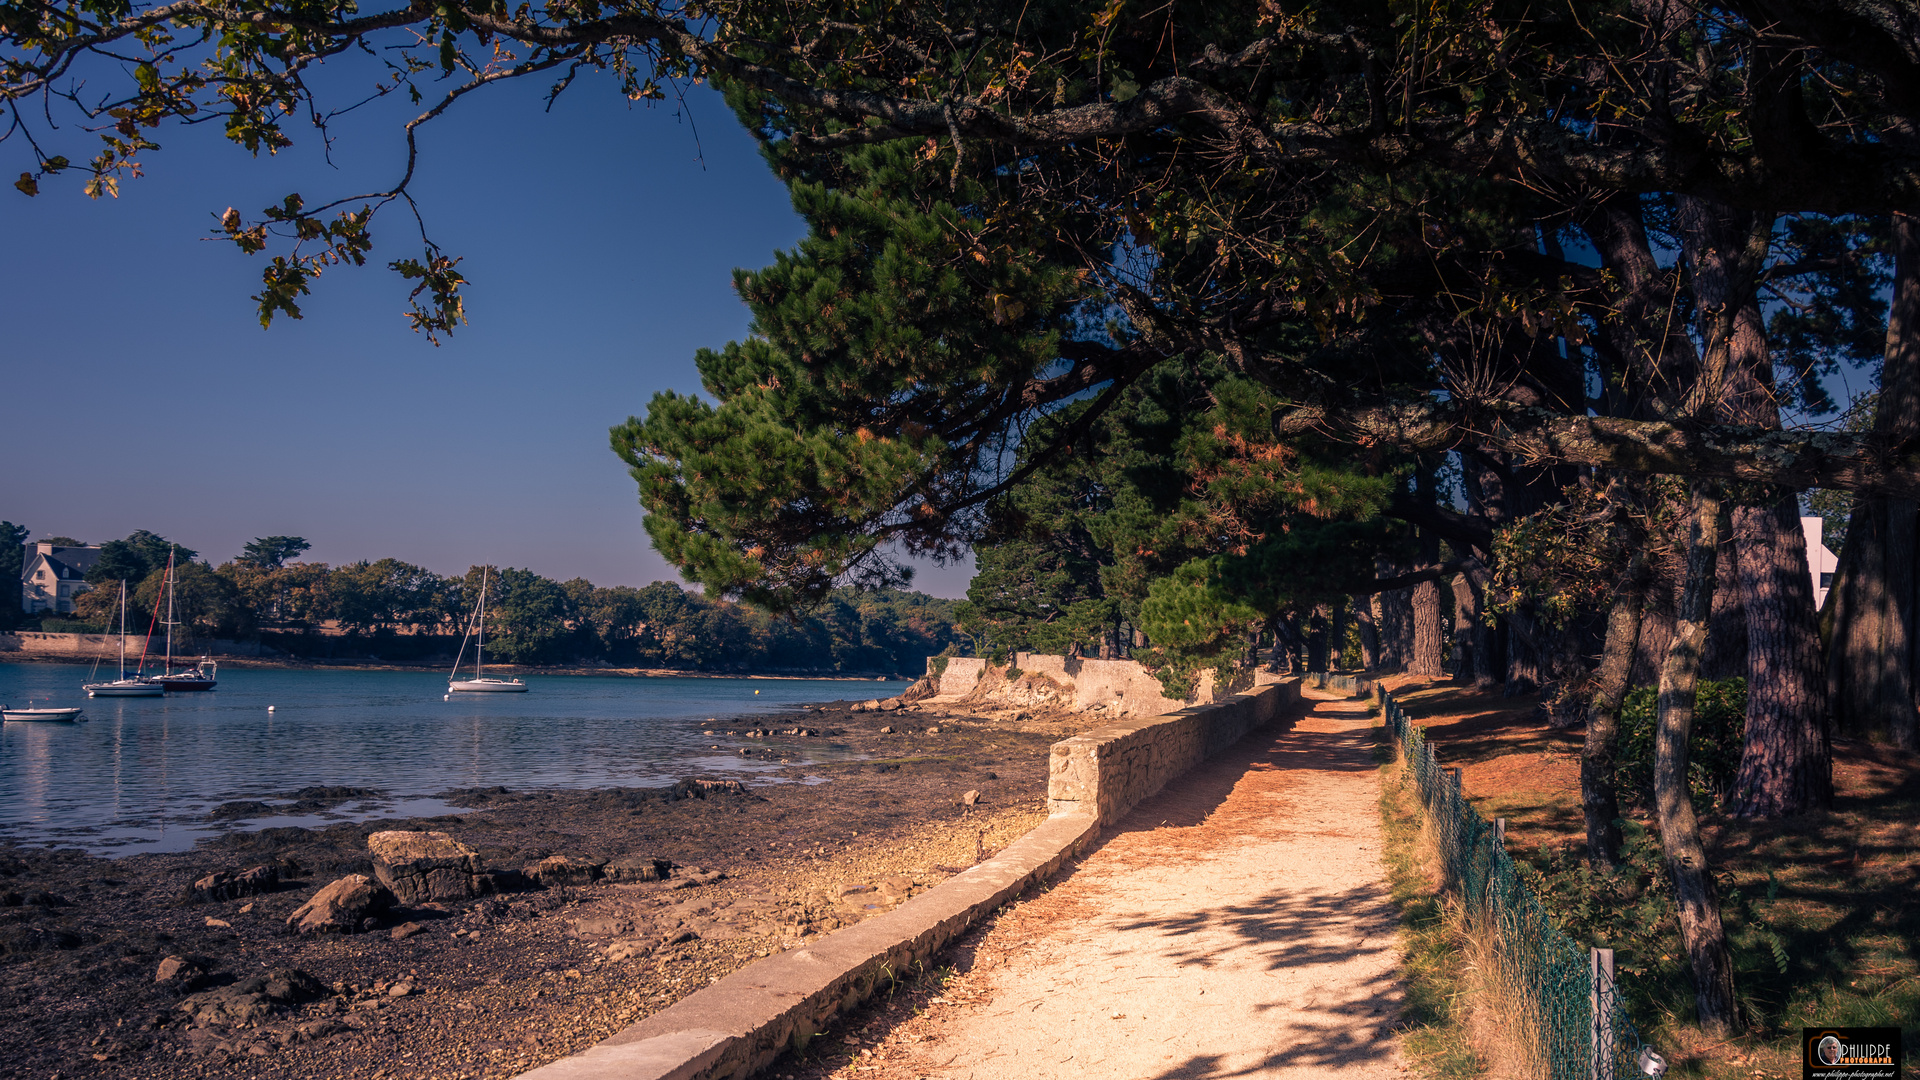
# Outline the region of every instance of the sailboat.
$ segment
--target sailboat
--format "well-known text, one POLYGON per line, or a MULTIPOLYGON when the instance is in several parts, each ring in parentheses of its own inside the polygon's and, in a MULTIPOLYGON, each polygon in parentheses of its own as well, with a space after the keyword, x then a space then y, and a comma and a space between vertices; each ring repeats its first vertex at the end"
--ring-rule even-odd
POLYGON ((462 648, 449 678, 449 692, 526 692, 527 686, 520 678, 504 679, 486 677, 483 673, 483 659, 485 604, 488 578, 488 569, 483 567, 483 581, 475 616, 471 625, 476 649, 476 663, 473 677, 465 680, 457 679, 460 663, 464 656, 465 642, 463 637, 462 648))
POLYGON ((157 683, 137 677, 129 677, 125 668, 126 650, 126 584, 123 579, 120 584, 120 637, 118 677, 115 681, 85 684, 82 688, 92 697, 159 697, 164 695, 164 687, 157 683))
POLYGON ((151 677, 150 681, 160 683, 166 692, 206 691, 214 689, 217 684, 217 664, 209 657, 203 656, 195 669, 176 674, 171 669, 173 650, 173 629, 176 625, 174 596, 175 570, 174 552, 171 548, 166 577, 167 602, 166 637, 164 671, 163 675, 151 677))

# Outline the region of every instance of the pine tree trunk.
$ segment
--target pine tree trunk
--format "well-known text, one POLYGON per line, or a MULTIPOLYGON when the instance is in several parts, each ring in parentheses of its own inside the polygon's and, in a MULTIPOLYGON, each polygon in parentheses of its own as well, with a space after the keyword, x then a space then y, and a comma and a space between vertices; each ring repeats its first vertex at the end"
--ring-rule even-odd
POLYGON ((1485 565, 1476 558, 1468 566, 1461 576, 1467 585, 1473 600, 1472 655, 1473 667, 1471 675, 1474 687, 1479 690, 1488 690, 1499 684, 1505 668, 1505 659, 1501 628, 1497 625, 1488 625, 1483 617, 1484 587, 1490 578, 1485 565))
POLYGON ((1410 600, 1413 635, 1411 659, 1408 668, 1409 673, 1429 677, 1444 676, 1443 614, 1440 589, 1435 581, 1424 581, 1412 588, 1410 600))
POLYGON ((1307 645, 1306 669, 1310 672, 1328 672, 1328 619, 1325 605, 1318 605, 1313 608, 1306 633, 1307 645))
POLYGON ((1732 519, 1740 586, 1747 599, 1748 691, 1742 759, 1727 805, 1733 817, 1776 818, 1831 804, 1833 792, 1827 722, 1824 662, 1815 629, 1812 584, 1796 500, 1789 496, 1771 507, 1738 507, 1732 519))
POLYGON ((1596 871, 1608 870, 1617 864, 1622 837, 1618 823, 1621 813, 1614 777, 1619 728, 1618 715, 1628 689, 1628 680, 1645 604, 1646 572, 1644 557, 1636 550, 1609 613, 1604 647, 1588 716, 1581 761, 1581 791, 1585 822, 1588 865, 1596 871))
POLYGON ((1479 614, 1477 598, 1466 573, 1455 574, 1451 584, 1454 600, 1453 643, 1454 667, 1454 682, 1470 683, 1474 680, 1476 667, 1479 661, 1475 644, 1475 632, 1479 614))
POLYGON ((1344 599, 1335 599, 1330 606, 1330 628, 1328 671, 1340 670, 1343 665, 1343 656, 1347 638, 1347 608, 1344 599))
POLYGON ((1378 671, 1380 664, 1378 636, 1373 614, 1371 596, 1354 597, 1354 614, 1359 638, 1363 664, 1367 671, 1378 671))
POLYGON ((1722 508, 1718 495, 1704 484, 1695 487, 1691 500, 1687 568, 1673 640, 1662 668, 1658 696, 1654 775, 1655 808, 1667 869, 1673 883, 1681 933, 1694 979, 1699 1024, 1711 1034, 1726 1036, 1736 1019, 1732 964, 1718 902, 1689 789, 1688 761, 1699 669, 1711 617, 1722 508))
POLYGON ((1717 570, 1712 613, 1701 663, 1700 678, 1717 682, 1747 676, 1749 672, 1749 647, 1747 637, 1747 612, 1734 549, 1730 543, 1723 543, 1716 557, 1717 570))
POLYGON ((1509 697, 1531 693, 1541 686, 1540 662, 1535 635, 1537 627, 1531 615, 1523 611, 1513 611, 1505 616, 1508 631, 1504 694, 1509 697))
MULTIPOLYGON (((1920 597, 1915 596, 1916 506, 1912 500, 1881 498, 1856 499, 1836 588, 1834 627, 1828 653, 1830 707, 1841 728, 1884 739, 1903 749, 1920 748, 1920 711, 1916 710, 1915 648, 1920 645, 1915 619, 1920 612, 1920 597)), ((1873 431, 1894 445, 1904 445, 1920 435, 1920 218, 1899 213, 1892 216, 1895 271, 1884 356, 1873 431)))

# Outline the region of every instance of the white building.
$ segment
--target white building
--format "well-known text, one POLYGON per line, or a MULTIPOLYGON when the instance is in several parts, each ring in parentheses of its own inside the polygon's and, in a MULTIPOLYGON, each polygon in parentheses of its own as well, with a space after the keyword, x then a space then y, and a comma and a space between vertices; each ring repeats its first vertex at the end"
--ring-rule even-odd
POLYGON ((23 564, 21 579, 21 609, 28 615, 44 612, 67 614, 74 611, 74 598, 91 587, 82 580, 99 558, 102 549, 97 546, 59 546, 49 542, 36 542, 23 564))
POLYGON ((1823 545, 1824 520, 1819 517, 1801 517, 1800 522, 1805 536, 1808 561, 1812 578, 1816 608, 1823 607, 1837 568, 1837 556, 1823 545))

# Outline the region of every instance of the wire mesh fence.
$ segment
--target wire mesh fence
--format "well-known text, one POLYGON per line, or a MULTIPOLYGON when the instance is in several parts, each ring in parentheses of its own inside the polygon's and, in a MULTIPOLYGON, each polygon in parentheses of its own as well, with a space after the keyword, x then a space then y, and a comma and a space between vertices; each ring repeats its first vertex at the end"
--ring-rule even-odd
POLYGON ((1504 822, 1490 824, 1463 796, 1457 771, 1440 766, 1420 727, 1410 722, 1391 693, 1353 677, 1315 673, 1314 686, 1357 694, 1372 690, 1406 769, 1416 788, 1441 862, 1444 885, 1458 898, 1472 937, 1486 953, 1490 1003, 1543 1080, 1626 1080, 1642 1072, 1657 1076, 1664 1064, 1652 1055, 1620 1005, 1613 980, 1612 950, 1583 948, 1558 929, 1521 878, 1505 847, 1504 822))

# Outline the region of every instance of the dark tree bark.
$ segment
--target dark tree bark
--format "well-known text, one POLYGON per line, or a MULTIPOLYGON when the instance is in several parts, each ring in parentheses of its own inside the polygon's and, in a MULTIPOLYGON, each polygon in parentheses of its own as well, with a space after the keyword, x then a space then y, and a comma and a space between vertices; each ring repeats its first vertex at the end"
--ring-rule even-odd
POLYGON ((1655 808, 1667 870, 1673 883, 1682 939, 1694 978, 1699 1024, 1711 1034, 1727 1035, 1737 1018, 1731 959, 1717 896, 1689 791, 1688 762, 1700 662, 1708 632, 1721 532, 1722 500, 1704 483, 1698 483, 1691 496, 1687 566, 1673 639, 1660 675, 1654 769, 1655 808))
MULTIPOLYGON (((1405 671, 1411 660, 1413 632, 1413 615, 1409 588, 1374 593, 1372 605, 1378 639, 1380 671, 1389 674, 1405 671)), ((1383 579, 1397 576, 1406 569, 1384 558, 1377 558, 1376 574, 1383 579)))
POLYGON ((1484 601, 1484 588, 1490 577, 1484 561, 1476 559, 1469 562, 1460 579, 1465 585, 1472 602, 1473 622, 1471 629, 1472 659, 1471 681, 1476 689, 1487 690, 1499 684, 1505 669, 1503 630, 1500 625, 1488 625, 1483 617, 1484 601))
POLYGON ((1506 628, 1506 658, 1504 694, 1511 697, 1531 693, 1542 685, 1542 660, 1539 646, 1537 621, 1527 611, 1513 611, 1504 616, 1506 628))
POLYGON ((1479 617, 1478 599, 1465 572, 1454 575, 1451 582, 1454 604, 1453 636, 1454 682, 1473 683, 1477 657, 1475 634, 1479 617))
POLYGON ((1368 595, 1354 598, 1354 614, 1362 655, 1363 664, 1367 671, 1379 671, 1380 661, 1378 634, 1374 620, 1372 599, 1368 595))
MULTIPOLYGON (((1857 497, 1836 582, 1828 660, 1830 703, 1837 722, 1845 729, 1885 740, 1902 749, 1920 748, 1920 712, 1916 711, 1915 649, 1920 646, 1920 629, 1914 624, 1920 601, 1916 594, 1916 532, 1920 530, 1915 500, 1905 498, 1857 497)), ((1895 277, 1873 434, 1905 444, 1920 435, 1920 219, 1904 213, 1893 215, 1895 277)))
POLYGON ((1413 629, 1413 645, 1409 673, 1422 676, 1439 677, 1444 675, 1443 609, 1440 590, 1436 582, 1423 582, 1413 588, 1410 600, 1413 629))
POLYGON ((1336 599, 1329 605, 1330 615, 1330 626, 1328 671, 1340 670, 1343 664, 1342 659, 1347 640, 1348 612, 1346 601, 1342 599, 1336 599))
POLYGON ((1644 556, 1636 551, 1610 608, 1602 657, 1588 714, 1581 761, 1581 790, 1585 823, 1588 866, 1599 872, 1616 866, 1622 838, 1618 823, 1621 813, 1614 777, 1619 728, 1618 714, 1625 697, 1645 603, 1647 571, 1644 556))
POLYGON ((1329 643, 1329 622, 1326 604, 1314 606, 1309 617, 1306 638, 1307 651, 1306 668, 1308 672, 1326 672, 1330 670, 1328 661, 1329 643))
POLYGON ((1749 673, 1749 648, 1747 632, 1747 615, 1734 549, 1730 543, 1723 543, 1716 559, 1716 581, 1708 634, 1701 663, 1700 678, 1715 681, 1746 677, 1749 673))
POLYGON ((1825 695, 1824 663, 1814 625, 1813 594, 1796 500, 1789 496, 1770 507, 1740 507, 1731 515, 1741 590, 1748 596, 1746 634, 1749 651, 1748 693, 1742 761, 1727 802, 1733 816, 1752 818, 1780 817, 1831 804, 1833 793, 1825 695))

